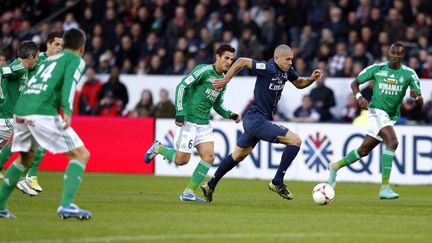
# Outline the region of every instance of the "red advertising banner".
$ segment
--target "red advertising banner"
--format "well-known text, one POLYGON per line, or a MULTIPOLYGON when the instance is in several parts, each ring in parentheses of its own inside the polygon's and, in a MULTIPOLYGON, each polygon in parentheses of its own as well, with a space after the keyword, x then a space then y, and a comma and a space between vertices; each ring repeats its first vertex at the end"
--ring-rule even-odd
MULTIPOLYGON (((143 159, 146 151, 151 145, 154 139, 154 118, 110 118, 88 117, 72 117, 72 126, 78 134, 91 154, 90 159, 86 167, 86 171, 93 172, 133 173, 137 173, 154 174, 154 163, 145 164, 143 159)), ((65 155, 54 155, 47 152, 41 163, 40 170, 64 171, 69 161, 65 155)))

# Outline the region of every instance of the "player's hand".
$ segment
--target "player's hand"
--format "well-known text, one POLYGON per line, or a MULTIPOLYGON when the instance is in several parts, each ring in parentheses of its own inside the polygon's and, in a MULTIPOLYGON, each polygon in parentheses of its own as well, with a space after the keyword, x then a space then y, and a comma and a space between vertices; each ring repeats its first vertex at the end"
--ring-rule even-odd
POLYGON ((221 79, 214 80, 213 85, 213 87, 217 90, 221 88, 230 81, 224 78, 223 78, 221 79))
POLYGON ((185 125, 185 117, 182 115, 176 115, 175 118, 175 122, 176 126, 179 126, 180 127, 185 125))
POLYGON ((361 109, 368 110, 368 102, 365 98, 361 96, 361 97, 358 98, 358 103, 361 109))
POLYGON ((63 124, 63 128, 66 129, 70 127, 71 123, 71 116, 66 114, 63 115, 63 121, 64 119, 63 124))
POLYGON ((416 90, 410 90, 410 97, 413 97, 411 98, 416 99, 418 96, 418 94, 416 90))
POLYGON ((324 72, 322 71, 324 70, 319 69, 315 69, 312 73, 310 77, 312 81, 313 80, 316 81, 318 79, 322 76, 324 72))
POLYGON ((237 124, 238 123, 240 122, 242 118, 240 117, 242 116, 235 113, 231 112, 230 115, 230 119, 234 120, 237 124))

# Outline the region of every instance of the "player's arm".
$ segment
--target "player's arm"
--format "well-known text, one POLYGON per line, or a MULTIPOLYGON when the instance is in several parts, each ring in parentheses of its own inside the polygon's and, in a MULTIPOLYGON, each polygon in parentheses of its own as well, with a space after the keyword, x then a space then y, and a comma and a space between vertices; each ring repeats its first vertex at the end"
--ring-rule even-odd
POLYGON ((190 73, 184 78, 181 81, 176 87, 175 98, 175 110, 176 108, 175 124, 178 126, 182 126, 185 124, 186 120, 186 114, 187 102, 188 102, 186 98, 187 92, 189 88, 190 87, 199 81, 203 74, 203 72, 199 72, 200 66, 197 66, 197 67, 193 69, 191 73, 190 73), (198 73, 198 75, 194 75, 194 73, 198 73))
POLYGON ((249 58, 241 57, 234 62, 225 75, 224 78, 216 80, 212 83, 215 89, 219 89, 229 82, 237 73, 245 67, 252 69, 253 65, 253 59, 249 58))
POLYGON ((360 91, 359 85, 367 82, 373 79, 374 79, 374 73, 379 69, 377 64, 373 64, 363 69, 358 75, 352 82, 351 85, 351 89, 356 98, 357 101, 361 109, 368 110, 368 102, 362 95, 360 91))
POLYGON ((241 121, 241 116, 227 109, 223 106, 224 94, 225 90, 224 89, 216 100, 213 106, 213 108, 218 114, 227 119, 231 119, 235 121, 237 123, 241 121))
POLYGON ((319 69, 315 69, 317 70, 314 70, 310 76, 310 77, 305 78, 303 77, 298 77, 296 80, 292 81, 293 84, 296 88, 301 89, 305 88, 312 84, 314 82, 319 78, 320 78, 323 73, 323 71, 319 69))
POLYGON ((23 75, 24 75, 27 70, 26 69, 22 64, 14 65, 9 64, 9 65, 1 67, 0 70, 0 78, 2 77, 11 80, 17 80, 17 78, 23 75))
POLYGON ((66 67, 64 78, 61 91, 61 106, 64 116, 64 123, 65 121, 64 129, 68 128, 71 124, 71 116, 73 107, 73 103, 76 87, 76 85, 79 81, 85 70, 86 65, 83 59, 79 58, 81 59, 71 61, 66 67))
POLYGON ((412 78, 410 84, 409 83, 410 89, 410 95, 414 100, 417 106, 421 108, 424 104, 424 101, 422 96, 421 95, 420 85, 420 81, 417 74, 413 71, 412 78))

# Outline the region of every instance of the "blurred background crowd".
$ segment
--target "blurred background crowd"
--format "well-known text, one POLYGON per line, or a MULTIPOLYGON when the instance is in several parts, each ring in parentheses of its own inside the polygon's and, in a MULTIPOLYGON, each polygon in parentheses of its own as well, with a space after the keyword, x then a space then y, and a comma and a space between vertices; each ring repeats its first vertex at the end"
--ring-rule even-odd
MULTIPOLYGON (((214 51, 221 42, 229 43, 237 49, 236 56, 245 56, 260 60, 266 60, 272 57, 275 45, 286 42, 294 51, 294 66, 300 75, 308 76, 313 68, 325 69, 326 77, 354 77, 368 65, 386 60, 386 54, 390 44, 396 41, 402 41, 406 47, 405 63, 417 72, 421 79, 432 79, 432 1, 422 0, 215 0, 72 0, 65 1, 55 0, 2 0, 0 14, 0 66, 14 59, 18 44, 25 40, 34 40, 44 51, 47 34, 52 31, 62 32, 75 27, 82 28, 88 35, 87 51, 84 58, 89 67, 86 82, 78 98, 76 111, 80 114, 111 116, 127 115, 138 116, 172 117, 176 114, 172 103, 173 95, 162 89, 159 103, 153 104, 153 95, 149 90, 144 90, 140 101, 132 111, 125 111, 124 107, 128 102, 127 88, 120 80, 120 74, 161 75, 185 75, 197 65, 214 61, 214 51), (108 82, 100 82, 94 74, 108 74, 108 82)), ((303 122, 352 122, 360 113, 354 97, 348 96, 345 108, 341 116, 336 117, 329 111, 336 103, 332 90, 321 80, 312 91, 299 102, 299 108, 291 115, 280 113, 276 119, 303 122)), ((432 94, 423 94, 426 102, 424 109, 417 109, 408 98, 401 108, 403 116, 402 123, 432 123, 432 94)), ((365 97, 371 97, 371 86, 362 91, 365 97)), ((250 75, 246 69, 238 75, 250 75)))

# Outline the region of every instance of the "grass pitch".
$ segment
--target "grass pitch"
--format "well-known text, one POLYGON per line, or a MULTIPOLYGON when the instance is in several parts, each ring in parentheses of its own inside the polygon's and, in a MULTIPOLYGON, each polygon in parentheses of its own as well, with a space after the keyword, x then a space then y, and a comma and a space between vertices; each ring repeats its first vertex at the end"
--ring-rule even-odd
POLYGON ((214 202, 206 204, 180 202, 178 198, 189 178, 115 174, 87 173, 79 191, 76 202, 79 206, 92 212, 94 217, 89 221, 80 221, 73 219, 62 221, 56 216, 56 209, 59 203, 63 184, 63 173, 39 172, 39 180, 45 191, 38 196, 31 198, 16 190, 9 201, 8 209, 17 216, 17 220, 0 220, 0 242, 145 242, 149 241, 166 242, 405 242, 429 242, 432 237, 432 186, 396 186, 392 188, 402 196, 397 200, 383 201, 378 199, 379 184, 338 183, 335 201, 330 205, 321 206, 314 203, 311 196, 312 187, 318 182, 297 182, 287 181, 286 183, 295 196, 295 200, 285 200, 267 189, 268 181, 256 180, 223 179, 214 195, 214 202))

